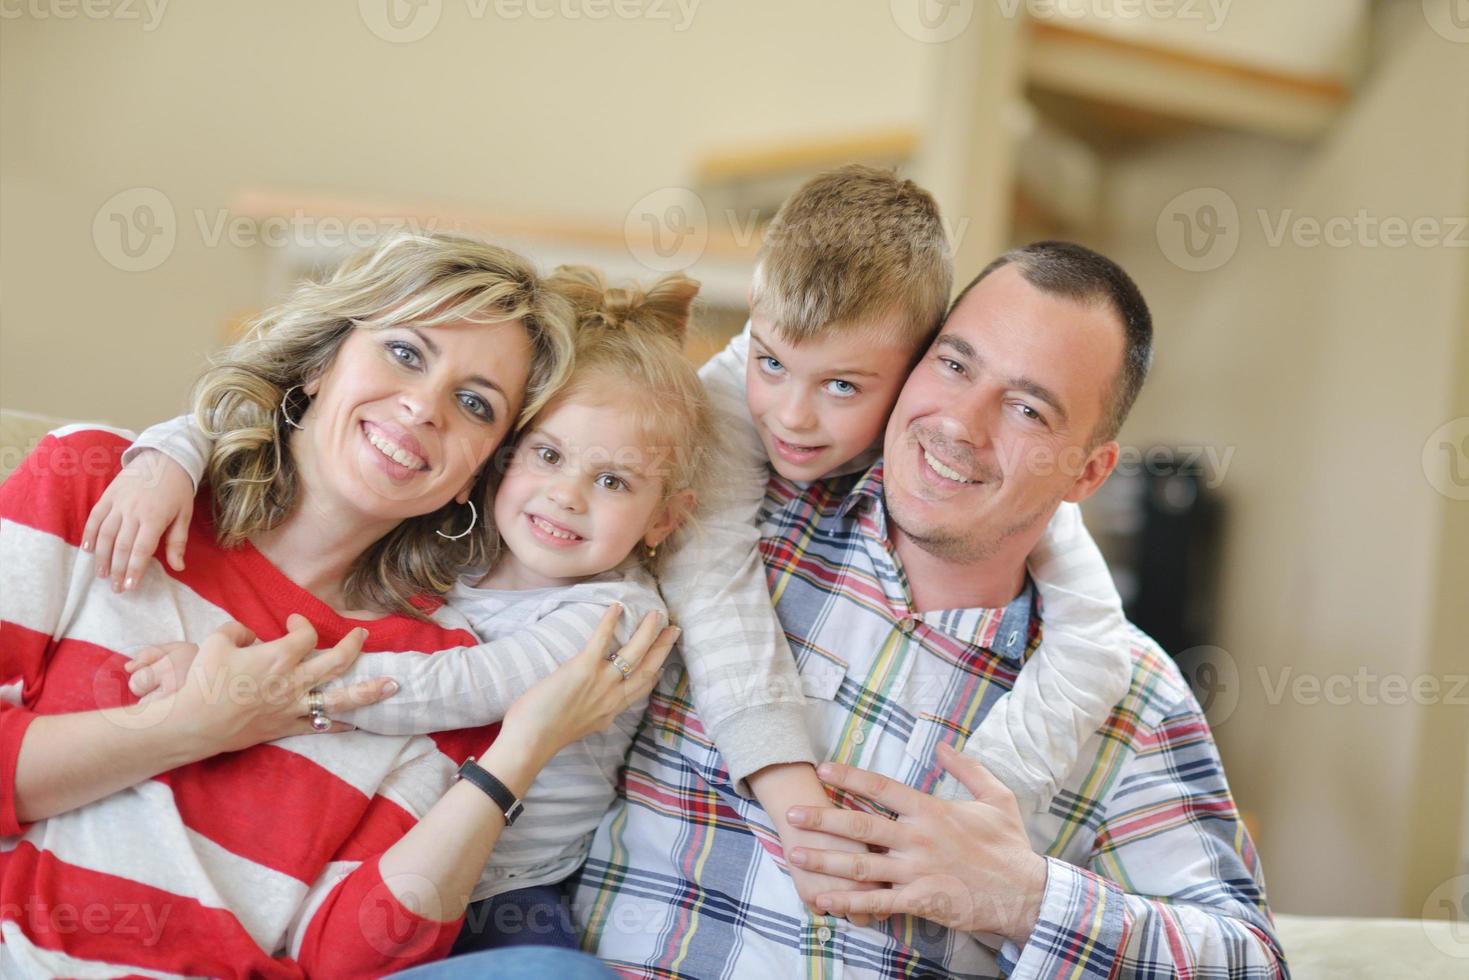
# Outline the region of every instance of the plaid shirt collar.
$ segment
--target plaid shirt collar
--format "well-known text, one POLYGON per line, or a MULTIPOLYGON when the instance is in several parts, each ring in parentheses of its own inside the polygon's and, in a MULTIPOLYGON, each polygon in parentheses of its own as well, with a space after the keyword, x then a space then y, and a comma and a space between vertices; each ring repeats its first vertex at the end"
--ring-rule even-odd
MULTIPOLYGON (((1023 665, 1034 645, 1030 642, 1033 620, 1039 610, 1034 585, 1027 573, 1023 589, 1004 609, 968 608, 908 613, 912 618, 963 642, 982 648, 1018 666, 1023 665)), ((887 532, 887 519, 883 488, 883 462, 880 458, 860 476, 837 509, 835 520, 858 523, 869 548, 880 549, 895 569, 900 567, 887 532)))

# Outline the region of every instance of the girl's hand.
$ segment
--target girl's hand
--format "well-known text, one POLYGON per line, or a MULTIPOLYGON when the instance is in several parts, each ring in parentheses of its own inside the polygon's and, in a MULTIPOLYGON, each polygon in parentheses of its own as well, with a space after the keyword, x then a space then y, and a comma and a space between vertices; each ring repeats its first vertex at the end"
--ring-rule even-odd
POLYGON ((627 645, 616 653, 632 669, 626 677, 606 654, 623 608, 616 604, 607 611, 582 652, 526 691, 512 704, 503 721, 502 733, 540 747, 546 759, 571 743, 608 728, 616 717, 646 698, 659 677, 663 664, 681 631, 674 627, 661 628, 661 614, 649 612, 627 645))
MULTIPOLYGON (((156 711, 177 725, 187 737, 196 738, 208 754, 235 751, 283 737, 313 733, 307 705, 309 691, 343 674, 359 656, 368 631, 354 628, 334 648, 310 658, 318 636, 306 617, 293 614, 287 620, 288 634, 276 640, 259 644, 250 630, 238 623, 229 623, 210 635, 200 646, 178 690, 155 700, 148 713, 156 711)), ((327 715, 381 701, 390 693, 386 685, 371 681, 324 693, 327 715)), ((332 722, 330 733, 354 730, 348 724, 332 722)))
POLYGON ((183 641, 178 641, 143 648, 135 657, 124 665, 124 670, 130 675, 128 685, 130 690, 142 703, 173 693, 180 688, 199 649, 198 645, 183 641))
POLYGON ((111 577, 114 592, 130 591, 141 578, 163 534, 167 530, 166 559, 175 571, 184 570, 184 552, 194 504, 195 490, 187 471, 164 454, 151 449, 140 452, 114 479, 91 510, 83 532, 82 550, 95 553, 98 578, 111 577))

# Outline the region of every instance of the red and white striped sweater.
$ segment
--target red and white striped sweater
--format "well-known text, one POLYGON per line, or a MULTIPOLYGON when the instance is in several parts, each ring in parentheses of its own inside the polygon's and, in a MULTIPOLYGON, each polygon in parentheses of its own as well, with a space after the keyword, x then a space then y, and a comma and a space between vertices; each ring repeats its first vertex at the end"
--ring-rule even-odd
POLYGON ((284 635, 287 614, 300 612, 313 623, 325 648, 359 624, 369 628, 366 650, 433 651, 476 642, 469 631, 394 615, 367 623, 343 618, 291 582, 250 545, 227 551, 216 544, 206 489, 197 505, 181 573, 154 559, 135 592, 119 596, 93 574, 93 558, 78 547, 88 512, 117 471, 129 439, 116 431, 75 426, 48 436, 0 489, 0 976, 375 976, 444 956, 460 926, 424 920, 395 900, 378 873, 378 858, 443 794, 463 757, 481 753, 499 726, 425 736, 384 736, 361 732, 288 738, 181 767, 81 808, 28 825, 17 824, 14 793, 16 762, 23 733, 35 716, 134 704, 122 664, 145 645, 183 638, 197 641, 228 620, 238 620, 264 640, 284 635))

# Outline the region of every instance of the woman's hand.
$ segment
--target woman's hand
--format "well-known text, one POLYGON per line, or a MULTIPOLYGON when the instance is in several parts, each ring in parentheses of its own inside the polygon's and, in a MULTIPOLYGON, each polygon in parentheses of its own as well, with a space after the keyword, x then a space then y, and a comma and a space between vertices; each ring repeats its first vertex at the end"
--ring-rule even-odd
POLYGON ((626 677, 608 656, 607 651, 623 608, 616 604, 608 610, 581 653, 532 686, 513 703, 503 719, 501 737, 527 740, 525 744, 538 746, 546 759, 573 742, 608 728, 615 718, 648 696, 674 643, 681 631, 673 627, 660 628, 662 615, 649 612, 627 645, 616 653, 631 669, 626 677))
POLYGON ((142 577, 164 531, 168 532, 166 555, 169 565, 178 572, 184 570, 184 552, 194 504, 195 489, 186 470, 163 453, 152 449, 140 452, 111 482, 91 511, 83 531, 82 550, 95 553, 98 578, 111 577, 114 592, 130 591, 142 577))
MULTIPOLYGON (((287 619, 288 634, 276 640, 259 644, 250 630, 238 623, 226 624, 203 641, 176 691, 152 701, 148 712, 159 711, 207 748, 209 754, 234 751, 286 736, 313 733, 306 695, 314 688, 342 675, 360 655, 367 632, 363 627, 352 630, 335 647, 311 658, 318 636, 305 617, 294 614, 287 619)), ((370 681, 325 693, 327 715, 381 701, 389 693, 380 681, 370 681)), ((351 731, 352 726, 333 721, 329 732, 351 731)))

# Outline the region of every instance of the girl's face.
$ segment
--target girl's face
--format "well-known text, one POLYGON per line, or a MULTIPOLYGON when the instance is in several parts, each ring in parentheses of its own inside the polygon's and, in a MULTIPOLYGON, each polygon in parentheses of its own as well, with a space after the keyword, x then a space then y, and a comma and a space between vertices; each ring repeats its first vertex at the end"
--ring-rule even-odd
POLYGON ((660 543, 676 526, 692 496, 687 492, 665 501, 665 479, 671 471, 672 449, 651 445, 631 414, 614 406, 632 399, 599 399, 594 405, 579 395, 557 402, 541 413, 521 438, 495 498, 494 521, 510 553, 506 559, 522 566, 513 578, 521 587, 565 585, 615 568, 637 547, 660 543))
POLYGON ((299 420, 304 429, 293 434, 292 445, 310 500, 359 515, 365 520, 392 523, 437 510, 454 497, 463 504, 482 465, 506 435, 521 407, 531 362, 531 345, 525 329, 516 321, 491 324, 462 322, 432 326, 411 324, 376 330, 354 329, 343 342, 329 369, 303 387, 313 400, 299 420))

